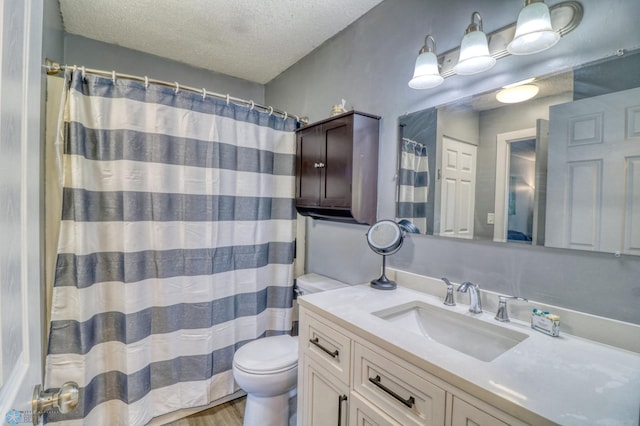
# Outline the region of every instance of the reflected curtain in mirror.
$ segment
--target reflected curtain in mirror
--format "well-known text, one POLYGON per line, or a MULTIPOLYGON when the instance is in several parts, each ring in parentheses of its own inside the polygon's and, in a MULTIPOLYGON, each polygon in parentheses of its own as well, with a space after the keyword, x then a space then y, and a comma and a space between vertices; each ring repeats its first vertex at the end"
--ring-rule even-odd
POLYGON ((426 146, 416 141, 406 138, 402 138, 401 143, 401 153, 400 160, 397 210, 396 215, 398 219, 406 219, 412 222, 420 231, 420 233, 426 233, 427 229, 427 217, 426 206, 429 190, 429 179, 428 154, 426 146))

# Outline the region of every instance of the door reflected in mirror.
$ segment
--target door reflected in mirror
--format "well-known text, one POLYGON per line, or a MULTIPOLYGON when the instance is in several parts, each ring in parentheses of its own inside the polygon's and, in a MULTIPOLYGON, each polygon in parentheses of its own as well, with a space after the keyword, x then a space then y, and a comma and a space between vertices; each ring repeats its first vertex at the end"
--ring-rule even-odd
POLYGON ((538 94, 532 99, 516 104, 503 104, 496 100, 496 92, 481 94, 400 117, 399 167, 396 200, 396 218, 411 220, 423 234, 459 238, 632 254, 640 254, 640 88, 640 55, 637 51, 526 82, 538 86, 538 94))

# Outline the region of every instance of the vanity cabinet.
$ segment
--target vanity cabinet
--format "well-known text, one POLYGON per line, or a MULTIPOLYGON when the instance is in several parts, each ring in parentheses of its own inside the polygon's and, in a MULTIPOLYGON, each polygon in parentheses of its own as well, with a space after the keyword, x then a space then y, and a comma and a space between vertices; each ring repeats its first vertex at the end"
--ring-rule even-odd
POLYGON ((485 426, 526 424, 444 381, 397 355, 375 345, 364 338, 330 322, 301 305, 299 342, 301 367, 298 374, 298 425, 320 425, 363 426, 368 425, 401 426, 434 425, 443 426, 476 425, 485 426))
POLYGON ((301 214, 319 218, 368 224, 372 224, 376 221, 377 199, 377 179, 379 124, 380 117, 354 111, 305 126, 296 132, 296 207, 301 214))

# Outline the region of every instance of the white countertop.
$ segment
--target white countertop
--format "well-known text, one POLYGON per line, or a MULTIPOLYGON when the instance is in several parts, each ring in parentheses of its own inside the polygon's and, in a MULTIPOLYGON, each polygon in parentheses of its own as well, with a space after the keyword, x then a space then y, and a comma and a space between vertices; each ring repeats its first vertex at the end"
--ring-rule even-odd
POLYGON ((424 369, 433 375, 517 417, 532 419, 538 416, 561 425, 640 425, 640 354, 562 333, 559 337, 551 337, 530 329, 530 324, 515 320, 509 323, 500 323, 494 320, 494 313, 470 314, 467 305, 460 304, 446 308, 438 297, 401 287, 391 291, 376 290, 365 284, 304 296, 298 299, 300 304, 353 333, 366 339, 424 369), (528 338, 490 362, 484 362, 411 332, 402 329, 370 313, 412 301, 420 301, 442 307, 527 334, 528 338))

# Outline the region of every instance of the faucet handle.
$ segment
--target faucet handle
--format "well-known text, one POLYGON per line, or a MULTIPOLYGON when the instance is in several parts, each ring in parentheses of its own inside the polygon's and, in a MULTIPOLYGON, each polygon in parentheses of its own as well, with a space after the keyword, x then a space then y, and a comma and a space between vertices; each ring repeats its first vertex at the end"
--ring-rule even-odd
POLYGON ((509 322, 510 320, 508 315, 507 304, 507 300, 512 299, 528 302, 528 299, 517 296, 512 296, 498 295, 499 303, 495 318, 497 321, 504 322, 509 322))
POLYGON ((444 277, 440 279, 445 283, 447 287, 447 291, 445 299, 443 303, 448 306, 455 306, 456 304, 454 300, 453 291, 453 284, 446 278, 444 277))

